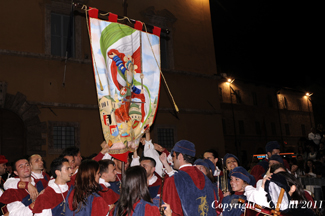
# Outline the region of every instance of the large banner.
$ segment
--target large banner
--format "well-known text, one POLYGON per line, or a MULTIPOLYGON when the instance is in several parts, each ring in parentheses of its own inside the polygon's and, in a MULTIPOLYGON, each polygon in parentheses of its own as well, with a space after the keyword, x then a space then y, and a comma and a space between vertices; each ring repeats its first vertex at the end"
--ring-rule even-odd
POLYGON ((120 24, 116 22, 104 21, 90 16, 89 23, 94 72, 97 89, 99 109, 103 132, 106 141, 110 147, 109 154, 122 154, 137 148, 139 141, 147 127, 153 123, 157 109, 159 96, 160 82, 160 40, 159 36, 134 29, 126 25, 120 24))

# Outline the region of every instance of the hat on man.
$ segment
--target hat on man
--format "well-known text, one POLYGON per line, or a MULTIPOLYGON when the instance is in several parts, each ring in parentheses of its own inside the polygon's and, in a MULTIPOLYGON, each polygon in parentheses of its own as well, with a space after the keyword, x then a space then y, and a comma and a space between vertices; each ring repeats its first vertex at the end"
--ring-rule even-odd
POLYGON ((276 141, 271 141, 267 143, 265 149, 266 147, 266 152, 271 152, 272 154, 273 149, 280 149, 280 146, 278 142, 276 141))
POLYGON ((241 179, 251 185, 255 185, 256 182, 254 177, 248 173, 248 171, 244 168, 240 166, 237 166, 239 167, 235 167, 231 172, 230 170, 229 176, 233 176, 241 179))
POLYGON ((5 163, 9 162, 8 161, 5 157, 4 155, 0 155, 0 164, 5 163))
POLYGON ((281 156, 279 155, 272 155, 269 159, 269 161, 272 160, 278 161, 280 163, 284 164, 284 162, 281 156))
POLYGON ((181 140, 177 142, 171 151, 171 154, 173 154, 173 152, 176 152, 184 154, 190 156, 195 157, 196 152, 195 147, 195 146, 192 142, 185 140, 181 140))
POLYGON ((223 163, 226 164, 226 160, 231 157, 235 158, 236 159, 238 164, 239 164, 239 160, 235 155, 228 153, 224 156, 223 161, 223 163))
POLYGON ((206 167, 207 169, 212 171, 213 174, 215 170, 214 164, 209 160, 207 159, 197 159, 194 163, 194 165, 201 165, 206 167))

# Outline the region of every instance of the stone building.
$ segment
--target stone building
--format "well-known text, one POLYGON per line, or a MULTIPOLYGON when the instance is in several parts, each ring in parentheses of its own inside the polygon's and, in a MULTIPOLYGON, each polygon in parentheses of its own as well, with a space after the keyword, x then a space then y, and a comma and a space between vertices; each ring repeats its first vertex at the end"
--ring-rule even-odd
MULTIPOLYGON (((71 56, 65 58, 68 33, 69 16, 71 9, 71 0, 31 0, 26 3, 6 0, 2 5, 5 9, 0 16, 0 22, 3 29, 0 42, 0 62, 1 66, 0 79, 0 152, 11 160, 26 154, 39 153, 44 157, 48 165, 66 146, 75 145, 80 147, 82 156, 87 156, 100 150, 99 144, 103 141, 92 64, 90 59, 91 53, 84 11, 74 11, 72 30, 73 29, 71 56)), ((128 17, 170 30, 170 34, 161 34, 162 71, 172 94, 180 111, 176 112, 165 84, 162 79, 155 123, 151 129, 152 138, 163 146, 170 147, 179 139, 188 139, 198 145, 198 155, 208 148, 216 148, 221 155, 225 152, 216 74, 217 74, 209 4, 209 0, 174 1, 170 0, 162 1, 128 1, 128 7, 124 9, 120 0, 105 1, 89 0, 86 5, 123 16, 126 11, 128 17)))
POLYGON ((301 137, 307 137, 314 122, 311 99, 306 94, 307 92, 289 88, 275 87, 275 84, 267 84, 238 79, 228 82, 226 78, 221 78, 218 85, 221 104, 223 131, 226 149, 226 152, 234 153, 244 160, 249 160, 253 154, 265 154, 265 144, 269 141, 276 140, 283 145, 281 147, 281 152, 296 151, 298 147, 297 143, 301 137))

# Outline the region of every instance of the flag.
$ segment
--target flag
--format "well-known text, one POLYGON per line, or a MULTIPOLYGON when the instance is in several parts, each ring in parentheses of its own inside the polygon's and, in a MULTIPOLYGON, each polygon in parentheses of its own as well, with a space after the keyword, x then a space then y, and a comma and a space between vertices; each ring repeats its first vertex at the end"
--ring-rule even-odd
POLYGON ((138 147, 139 141, 147 127, 153 123, 157 109, 159 99, 160 79, 160 39, 158 35, 147 33, 116 22, 106 21, 98 19, 98 11, 89 11, 89 22, 91 45, 94 73, 96 85, 100 116, 101 120, 103 133, 106 141, 110 146, 109 153, 114 157, 126 161, 128 152, 138 147), (121 158, 120 154, 124 154, 121 158))

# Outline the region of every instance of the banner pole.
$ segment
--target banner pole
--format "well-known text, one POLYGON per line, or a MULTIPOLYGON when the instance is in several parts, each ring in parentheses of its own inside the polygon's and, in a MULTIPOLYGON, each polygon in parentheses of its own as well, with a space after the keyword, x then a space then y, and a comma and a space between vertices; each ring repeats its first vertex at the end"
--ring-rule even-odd
MULTIPOLYGON (((84 5, 80 3, 74 3, 75 9, 79 9, 81 10, 83 6, 88 7, 86 8, 90 8, 86 5, 84 5)), ((98 10, 99 12, 98 14, 103 17, 107 16, 109 13, 110 12, 106 12, 104 11, 98 10)), ((133 28, 136 21, 136 20, 131 19, 127 19, 132 23, 128 23, 125 25, 128 25, 132 27, 133 28)), ((165 29, 161 28, 161 32, 168 34, 170 33, 170 30, 169 29, 165 29)), ((149 28, 152 31, 154 28, 154 26, 144 23, 148 29, 149 28)), ((127 17, 125 16, 119 16, 118 14, 118 19, 123 19, 123 20, 127 17)), ((125 24, 124 22, 123 24, 125 24)))

